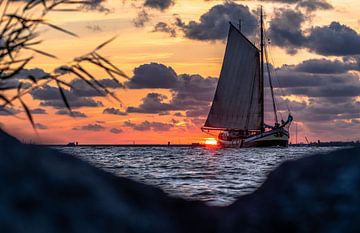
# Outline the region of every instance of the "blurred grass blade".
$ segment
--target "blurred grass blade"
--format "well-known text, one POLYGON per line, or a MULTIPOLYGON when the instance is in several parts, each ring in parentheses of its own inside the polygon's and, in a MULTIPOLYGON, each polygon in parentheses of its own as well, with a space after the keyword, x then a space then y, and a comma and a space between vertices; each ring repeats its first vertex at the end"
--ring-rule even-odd
POLYGON ((61 97, 66 107, 70 112, 72 111, 69 103, 62 87, 61 86, 61 85, 59 81, 56 81, 59 91, 61 95, 61 97))

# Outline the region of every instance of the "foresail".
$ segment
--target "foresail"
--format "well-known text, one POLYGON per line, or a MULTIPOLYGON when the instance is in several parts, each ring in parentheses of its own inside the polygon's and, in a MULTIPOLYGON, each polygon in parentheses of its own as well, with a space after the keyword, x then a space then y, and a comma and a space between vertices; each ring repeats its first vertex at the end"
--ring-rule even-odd
POLYGON ((249 130, 261 130, 261 95, 259 50, 231 24, 229 31, 228 39, 222 68, 217 88, 211 108, 206 122, 204 127, 215 128, 249 130))

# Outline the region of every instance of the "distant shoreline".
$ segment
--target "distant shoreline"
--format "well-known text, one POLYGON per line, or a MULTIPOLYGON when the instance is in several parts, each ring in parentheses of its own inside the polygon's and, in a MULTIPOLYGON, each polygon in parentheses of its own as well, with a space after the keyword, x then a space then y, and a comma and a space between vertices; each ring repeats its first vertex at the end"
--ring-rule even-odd
MULTIPOLYGON (((206 147, 206 145, 197 143, 192 143, 194 144, 169 144, 171 145, 165 144, 80 144, 76 146, 72 145, 60 144, 38 144, 38 146, 59 147, 206 147)), ((290 144, 289 147, 305 147, 309 146, 314 147, 336 147, 357 146, 355 147, 360 146, 360 142, 358 141, 356 142, 322 142, 318 143, 302 144, 290 144)))

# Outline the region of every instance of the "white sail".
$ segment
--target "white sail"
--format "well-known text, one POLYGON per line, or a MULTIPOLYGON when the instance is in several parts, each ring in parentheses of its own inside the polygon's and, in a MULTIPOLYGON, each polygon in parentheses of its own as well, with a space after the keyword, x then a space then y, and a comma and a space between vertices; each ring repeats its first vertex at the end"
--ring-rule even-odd
POLYGON ((229 32, 226 50, 222 68, 217 88, 209 115, 204 127, 213 128, 247 130, 260 130, 262 126, 262 109, 261 90, 262 88, 260 80, 260 64, 259 51, 240 31, 230 24, 229 32))

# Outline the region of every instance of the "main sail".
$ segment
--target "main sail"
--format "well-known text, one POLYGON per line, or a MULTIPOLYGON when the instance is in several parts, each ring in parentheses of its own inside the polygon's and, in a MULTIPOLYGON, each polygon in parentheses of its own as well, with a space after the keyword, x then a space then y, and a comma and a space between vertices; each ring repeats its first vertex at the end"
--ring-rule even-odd
POLYGON ((260 81, 260 63, 259 50, 234 26, 230 24, 228 39, 222 68, 216 91, 208 117, 205 124, 205 128, 229 129, 248 130, 261 130, 262 126, 262 114, 261 91, 262 85, 260 81))

